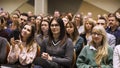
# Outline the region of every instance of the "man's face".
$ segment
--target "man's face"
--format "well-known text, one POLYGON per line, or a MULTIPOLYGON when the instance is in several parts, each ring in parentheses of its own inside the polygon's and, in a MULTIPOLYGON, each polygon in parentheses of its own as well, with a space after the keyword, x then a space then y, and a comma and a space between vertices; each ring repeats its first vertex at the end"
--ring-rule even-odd
POLYGON ((105 29, 107 25, 107 24, 104 19, 98 19, 97 23, 95 24, 103 26, 105 29))
POLYGON ((114 27, 118 26, 118 24, 115 18, 116 17, 109 17, 108 19, 109 25, 111 28, 114 27))
POLYGON ((28 17, 26 16, 21 15, 19 19, 19 23, 24 23, 24 25, 27 21, 28 17))

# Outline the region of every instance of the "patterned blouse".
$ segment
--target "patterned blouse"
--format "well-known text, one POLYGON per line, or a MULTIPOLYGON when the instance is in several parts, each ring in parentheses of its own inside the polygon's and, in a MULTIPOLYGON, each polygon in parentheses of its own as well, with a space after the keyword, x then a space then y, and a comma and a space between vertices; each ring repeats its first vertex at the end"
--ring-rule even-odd
POLYGON ((19 44, 16 44, 14 48, 12 46, 10 47, 10 51, 7 58, 8 63, 12 63, 13 64, 19 60, 20 64, 23 65, 27 65, 32 63, 35 58, 37 54, 37 43, 34 42, 32 46, 31 45, 29 49, 28 49, 25 47, 21 50, 19 46, 19 44))

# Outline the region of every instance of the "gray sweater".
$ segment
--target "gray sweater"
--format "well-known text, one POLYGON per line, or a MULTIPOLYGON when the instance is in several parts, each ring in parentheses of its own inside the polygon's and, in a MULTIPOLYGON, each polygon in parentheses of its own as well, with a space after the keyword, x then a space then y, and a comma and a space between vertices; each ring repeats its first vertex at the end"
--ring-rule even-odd
POLYGON ((61 45, 60 44, 54 45, 53 43, 49 44, 48 43, 48 39, 45 39, 42 44, 41 48, 42 52, 46 52, 51 55, 49 56, 52 56, 52 61, 57 63, 59 65, 65 68, 67 68, 65 67, 69 68, 72 62, 73 54, 73 50, 74 52, 73 47, 72 40, 69 38, 68 38, 64 41, 66 42, 61 45))
POLYGON ((7 51, 7 47, 9 47, 8 41, 4 38, 2 37, 0 37, 0 64, 2 64, 6 63, 7 59, 7 55, 8 55, 7 51))

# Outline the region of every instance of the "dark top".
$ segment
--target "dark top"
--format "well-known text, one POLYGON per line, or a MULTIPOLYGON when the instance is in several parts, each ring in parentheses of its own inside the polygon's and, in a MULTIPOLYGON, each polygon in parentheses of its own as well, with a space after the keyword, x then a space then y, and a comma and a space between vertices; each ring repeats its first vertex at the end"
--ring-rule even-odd
POLYGON ((71 39, 69 38, 68 38, 64 41, 66 42, 61 45, 60 45, 59 41, 55 43, 58 45, 54 45, 54 43, 48 44, 48 39, 45 39, 42 44, 41 47, 42 52, 47 52, 51 57, 52 55, 52 62, 55 62, 59 65, 63 67, 61 68, 70 68, 71 62, 72 62, 73 54, 73 50, 74 52, 73 48, 73 44, 71 39))
POLYGON ((0 37, 0 64, 5 64, 7 61, 7 55, 8 55, 7 51, 7 47, 9 47, 9 45, 6 39, 2 37, 0 37))
POLYGON ((120 43, 120 29, 117 28, 115 31, 112 31, 111 28, 107 28, 106 31, 111 34, 115 36, 116 38, 116 45, 119 45, 120 43))

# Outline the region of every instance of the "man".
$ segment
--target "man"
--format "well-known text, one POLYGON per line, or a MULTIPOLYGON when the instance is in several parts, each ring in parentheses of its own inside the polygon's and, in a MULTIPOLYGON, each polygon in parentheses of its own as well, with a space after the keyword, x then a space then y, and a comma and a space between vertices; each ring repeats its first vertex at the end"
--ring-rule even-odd
POLYGON ((28 18, 28 14, 26 13, 21 13, 19 20, 20 28, 22 29, 23 28, 26 23, 27 25, 28 18))
MULTIPOLYGON (((114 48, 116 43, 116 39, 115 36, 109 33, 107 33, 108 44, 113 48, 114 48)), ((107 20, 103 17, 99 17, 99 18, 96 23, 98 25, 100 25, 103 26, 106 30, 107 26, 107 20)))
POLYGON ((111 14, 108 15, 108 22, 109 26, 108 24, 109 27, 107 28, 107 32, 114 35, 116 38, 116 45, 120 44, 120 30, 118 28, 119 26, 119 22, 115 15, 111 13, 111 14))

